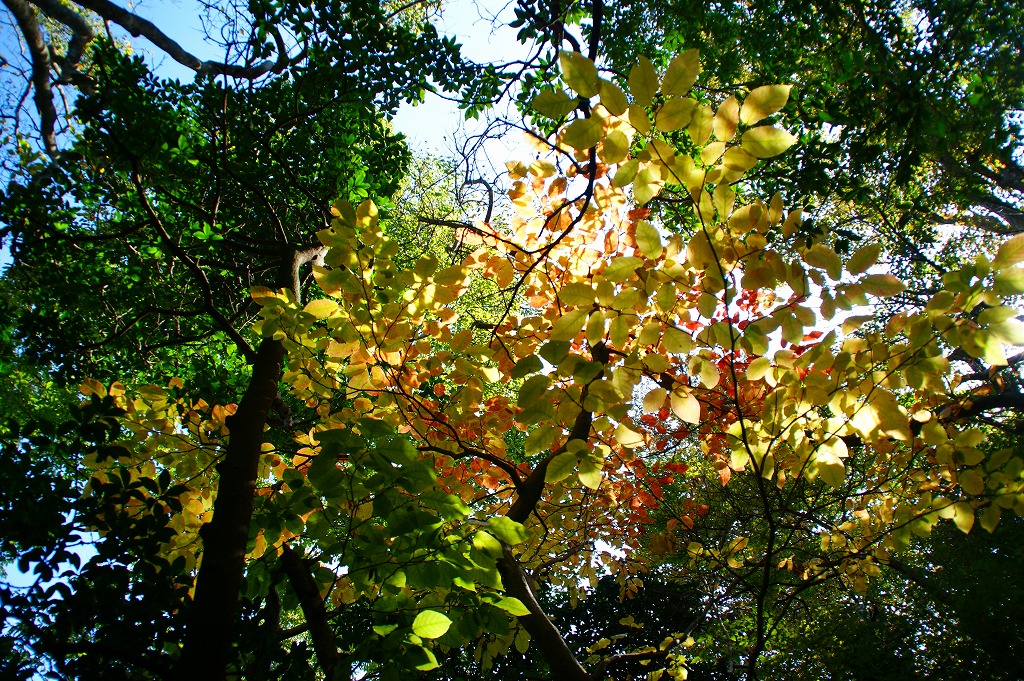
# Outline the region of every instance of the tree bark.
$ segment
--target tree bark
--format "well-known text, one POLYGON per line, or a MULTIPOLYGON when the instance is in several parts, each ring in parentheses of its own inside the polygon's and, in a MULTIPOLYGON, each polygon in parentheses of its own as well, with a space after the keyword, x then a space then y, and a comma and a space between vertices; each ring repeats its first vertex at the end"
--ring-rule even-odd
POLYGON ((203 551, 181 656, 176 669, 177 678, 190 680, 200 678, 211 681, 224 680, 234 638, 239 596, 244 570, 258 469, 267 417, 277 393, 282 361, 285 351, 281 341, 264 339, 257 352, 250 382, 236 413, 227 420, 230 436, 224 460, 218 465, 219 480, 212 521, 202 529, 203 551))

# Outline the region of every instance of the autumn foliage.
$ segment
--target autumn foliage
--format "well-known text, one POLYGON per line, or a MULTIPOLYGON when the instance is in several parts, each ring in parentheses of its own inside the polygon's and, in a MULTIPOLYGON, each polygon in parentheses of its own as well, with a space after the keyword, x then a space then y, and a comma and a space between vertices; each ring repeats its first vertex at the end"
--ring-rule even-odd
MULTIPOLYGON (((991 532, 1004 511, 1024 512, 1024 462, 1009 450, 990 451, 984 431, 971 422, 980 397, 961 387, 954 355, 959 351, 995 367, 1007 363, 1004 346, 1024 342, 1024 330, 1005 298, 1024 292, 1024 235, 946 277, 926 306, 880 315, 878 302, 900 296, 906 286, 885 270, 881 247, 869 242, 843 258, 823 235, 808 234, 792 197, 747 195, 743 176, 797 142, 778 117, 791 92, 787 86, 764 86, 711 103, 690 95, 700 64, 694 50, 678 56, 661 75, 643 58, 628 76, 628 91, 601 77, 594 63, 577 53, 560 54, 565 90, 543 91, 532 104, 542 117, 570 120, 551 137, 533 136, 538 158, 509 164, 508 213, 466 226, 459 237, 468 248, 452 263, 429 254, 405 267, 373 203, 335 204, 333 225, 318 235, 327 252, 314 274, 320 292, 303 305, 290 289, 253 288, 262 315, 253 332, 286 349, 282 386, 310 418, 293 426, 293 440, 266 443, 248 555, 247 593, 254 597, 267 588, 271 563, 302 547, 315 557, 315 588, 330 610, 374 603, 373 634, 359 646, 391 651, 402 664, 429 670, 439 652, 471 644, 479 660, 536 644, 553 669, 595 680, 624 654, 646 655, 678 678, 685 677, 686 632, 655 650, 603 649, 589 659, 556 640, 535 596, 535 583, 555 584, 577 596, 604 573, 615 573, 626 597, 659 558, 738 570, 781 569, 805 581, 828 571, 861 590, 891 555, 945 518, 967 533, 976 522, 991 532), (802 527, 802 540, 820 547, 817 558, 798 557, 772 533, 745 532, 742 526, 712 541, 700 528, 716 510, 688 491, 700 480, 735 486, 740 478, 766 498, 788 499, 810 487, 849 499, 828 525, 802 527), (685 205, 690 215, 681 225, 661 220, 657 202, 685 205)), ((126 411, 127 450, 119 460, 93 461, 97 482, 121 468, 142 479, 167 470, 182 487, 166 555, 202 566, 201 526, 209 516, 218 481, 213 472, 234 409, 146 387, 130 398, 117 385, 108 391, 126 411)), ((108 394, 94 383, 86 394, 108 394)))

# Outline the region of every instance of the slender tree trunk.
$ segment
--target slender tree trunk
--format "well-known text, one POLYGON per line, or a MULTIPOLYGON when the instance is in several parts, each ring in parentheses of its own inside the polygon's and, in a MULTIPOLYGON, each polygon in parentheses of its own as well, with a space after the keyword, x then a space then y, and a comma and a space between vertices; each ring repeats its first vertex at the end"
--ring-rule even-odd
POLYGON ((267 417, 277 393, 284 348, 280 341, 265 339, 259 346, 248 387, 235 414, 227 420, 230 435, 224 459, 218 466, 219 480, 212 521, 202 529, 203 551, 181 656, 176 671, 178 679, 224 680, 234 638, 239 596, 244 570, 259 462, 267 417))

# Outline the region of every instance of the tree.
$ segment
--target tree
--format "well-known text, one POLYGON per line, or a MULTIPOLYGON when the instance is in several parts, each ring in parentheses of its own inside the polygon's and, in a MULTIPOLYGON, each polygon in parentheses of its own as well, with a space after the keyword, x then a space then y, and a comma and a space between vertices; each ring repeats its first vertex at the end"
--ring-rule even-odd
MULTIPOLYGON (((244 35, 242 42, 228 41, 226 62, 202 62, 184 51, 153 25, 111 3, 29 3, 5 2, 27 50, 41 153, 34 153, 25 130, 15 128, 17 160, 3 199, 3 232, 16 263, 5 273, 6 284, 18 294, 12 358, 28 370, 38 367, 73 385, 92 372, 129 378, 179 374, 212 399, 238 402, 235 413, 218 412, 233 436, 217 467, 216 521, 208 526, 206 549, 195 592, 165 591, 137 570, 150 545, 136 546, 109 565, 117 573, 112 594, 123 579, 153 598, 139 597, 151 609, 184 618, 183 595, 190 604, 188 627, 175 620, 176 631, 165 644, 184 647, 174 673, 182 676, 197 668, 212 679, 223 675, 232 651, 262 433, 272 407, 282 422, 289 422, 288 404, 276 397, 283 348, 271 340, 256 346, 246 330, 253 307, 246 290, 255 283, 292 286, 299 294, 304 271, 323 249, 309 238, 327 224, 330 201, 340 195, 355 199, 394 192, 409 157, 402 143, 381 118, 402 99, 416 99, 425 88, 475 88, 486 94, 479 68, 460 59, 457 46, 423 23, 401 20, 402 12, 371 3, 320 4, 315 12, 295 2, 232 7, 237 18, 224 35, 244 35), (88 12, 135 35, 142 35, 200 76, 190 85, 158 80, 141 61, 99 37, 88 12), (58 112, 56 93, 72 87, 67 111, 58 112)), ((60 659, 87 654, 94 669, 111 673, 109 662, 125 659, 146 669, 135 652, 91 643, 101 638, 117 642, 119 637, 76 632, 78 649, 37 650, 60 659)), ((113 553, 126 537, 144 536, 129 513, 108 542, 113 553)), ((21 450, 35 425, 24 422, 6 433, 11 449, 21 450)), ((99 498, 139 495, 125 480, 94 491, 99 498)), ((74 525, 92 522, 101 528, 113 520, 79 510, 74 525)), ((56 448, 76 461, 82 452, 64 437, 56 448)), ((164 567, 164 578, 195 565, 164 567)))
MULTIPOLYGON (((1018 342, 1019 324, 1000 298, 1023 291, 1024 236, 1011 239, 994 254, 949 275, 927 310, 895 318, 883 330, 855 333, 870 317, 849 316, 827 334, 814 329, 841 309, 897 294, 904 287, 894 276, 871 271, 881 249, 866 244, 845 264, 831 248, 795 237, 801 212, 785 212, 782 197, 742 204, 730 186, 759 160, 784 153, 796 139, 782 128, 761 122, 785 106, 788 87, 765 86, 713 109, 686 96, 700 69, 693 51, 676 57, 662 77, 641 60, 626 91, 601 78, 593 62, 575 52, 560 55, 565 83, 590 106, 548 142, 554 158, 510 165, 514 211, 507 227, 472 224, 461 237, 479 247, 448 268, 430 253, 403 267, 372 202, 335 204, 332 225, 317 234, 327 251, 313 275, 326 296, 302 304, 293 288, 253 287, 261 318, 254 330, 286 355, 283 382, 309 416, 286 438, 253 437, 262 479, 238 576, 264 623, 286 576, 282 607, 301 611, 321 670, 339 676, 356 666, 387 679, 403 667, 435 667, 435 650, 456 649, 486 634, 480 659, 529 643, 556 678, 599 679, 624 664, 645 660, 680 678, 686 671, 686 631, 636 651, 610 642, 587 662, 545 615, 533 581, 578 593, 582 579, 598 582, 598 562, 622 576, 625 588, 651 566, 643 551, 662 501, 674 494, 701 515, 697 493, 706 478, 747 489, 773 511, 789 514, 833 494, 850 500, 848 523, 794 535, 784 517, 765 516, 763 525, 736 526, 686 550, 694 565, 722 566, 764 584, 739 662, 754 679, 784 585, 776 571, 810 580, 847 579, 861 589, 913 537, 948 517, 966 531, 976 522, 994 529, 1002 508, 1021 510, 1021 459, 1009 448, 989 455, 978 448, 986 433, 958 425, 976 406, 949 389, 951 348, 1004 365, 1003 341, 1018 342), (702 229, 686 242, 648 220, 644 205, 673 184, 686 191, 702 229), (504 296, 504 306, 463 318, 464 292, 475 285, 504 296), (699 152, 677 153, 668 136, 683 128, 699 152), (352 632, 331 623, 365 615, 372 629, 352 632), (820 546, 818 559, 795 560, 812 539, 820 546), (623 560, 597 548, 597 539, 628 552, 623 560)), ((215 524, 231 469, 197 475, 239 447, 238 419, 245 406, 215 406, 154 387, 129 397, 122 387, 88 384, 88 395, 125 411, 123 448, 87 459, 97 471, 89 484, 111 516, 174 530, 146 561, 177 566, 184 579, 199 560, 193 618, 213 542, 204 499, 216 495, 215 524)), ((698 524, 688 512, 675 517, 676 527, 698 524)))

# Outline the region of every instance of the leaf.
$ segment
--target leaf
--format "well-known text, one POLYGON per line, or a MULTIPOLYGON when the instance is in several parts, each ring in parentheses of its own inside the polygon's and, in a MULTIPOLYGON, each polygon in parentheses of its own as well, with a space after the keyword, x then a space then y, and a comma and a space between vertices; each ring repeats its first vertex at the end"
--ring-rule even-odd
POLYGON ((696 424, 700 422, 701 407, 697 398, 690 393, 682 394, 676 391, 671 394, 670 401, 671 411, 679 418, 687 423, 696 424))
POLYGON ((589 284, 581 282, 573 282, 562 288, 558 293, 558 298, 565 306, 578 306, 591 307, 596 299, 596 293, 593 287, 589 284))
POLYGON ((663 248, 661 240, 661 236, 657 229, 648 220, 640 220, 637 225, 636 230, 636 242, 642 254, 649 259, 656 259, 663 253, 663 248))
POLYGON ((603 274, 605 279, 611 282, 616 283, 623 282, 632 276, 639 267, 643 264, 643 260, 634 256, 620 256, 611 260, 604 270, 603 274))
POLYGON ((562 90, 553 90, 547 89, 541 91, 535 96, 531 102, 531 108, 540 113, 552 119, 561 119, 575 109, 578 103, 578 99, 571 97, 562 90))
POLYGON ((584 98, 589 98, 600 93, 600 79, 597 68, 593 61, 578 52, 570 51, 561 51, 558 56, 563 79, 570 88, 584 98))
POLYGON ((629 88, 635 102, 642 106, 650 106, 658 88, 658 80, 656 72, 649 59, 640 55, 637 64, 632 67, 628 79, 629 88))
POLYGON ((633 430, 624 424, 620 423, 615 430, 615 436, 616 440, 621 446, 632 449, 640 446, 644 443, 644 439, 643 435, 633 430))
POLYGON ((750 92, 744 100, 739 116, 740 122, 749 126, 755 124, 764 118, 782 109, 788 101, 791 89, 791 85, 767 85, 756 88, 750 92))
POLYGON ((302 310, 317 319, 325 319, 333 314, 340 308, 336 301, 328 299, 319 299, 309 302, 302 310))
POLYGON ((612 130, 605 138, 599 155, 604 162, 609 164, 618 163, 627 157, 629 150, 629 140, 625 133, 620 130, 612 130))
POLYGON ((687 129, 690 136, 693 141, 699 148, 708 142, 712 130, 713 113, 710 107, 706 105, 699 105, 694 112, 691 120, 687 129))
POLYGON ((687 94, 694 84, 701 69, 699 58, 699 50, 691 49, 675 57, 669 64, 661 85, 661 92, 666 96, 681 96, 687 94))
POLYGON ((613 186, 622 187, 629 185, 633 182, 639 170, 639 159, 631 159, 619 167, 613 177, 612 182, 613 186))
POLYGON ((850 274, 857 275, 864 273, 877 262, 881 253, 881 245, 877 243, 871 243, 863 246, 856 251, 850 258, 847 264, 846 269, 850 274))
POLYGON ((602 80, 600 84, 600 101, 609 112, 617 117, 621 115, 628 109, 628 102, 624 93, 616 84, 606 80, 602 80))
POLYGON ((537 355, 530 355, 517 362, 510 373, 510 378, 515 379, 522 378, 532 373, 539 371, 543 368, 543 364, 537 355))
POLYGON ((866 293, 880 297, 888 297, 895 296, 907 288, 900 279, 890 274, 872 274, 864 277, 860 283, 866 293))
POLYGON ((601 120, 594 117, 574 121, 565 130, 563 138, 564 143, 578 150, 585 150, 594 147, 601 139, 603 132, 603 126, 601 120))
POLYGON ((741 148, 760 159, 773 157, 787 151, 796 141, 796 137, 784 130, 770 126, 762 126, 746 131, 741 138, 741 148))
POLYGON ((736 132, 739 115, 739 101, 733 96, 729 96, 719 107, 715 115, 713 122, 713 133, 718 140, 726 142, 732 139, 736 132))
POLYGON ((697 106, 697 102, 689 98, 670 98, 658 109, 655 115, 655 126, 659 131, 668 132, 680 129, 688 125, 692 119, 694 111, 697 106))
POLYGON ((590 308, 580 308, 566 313, 553 324, 550 335, 550 340, 560 340, 569 341, 573 340, 578 333, 582 331, 586 323, 590 308))
POLYGON ((564 452, 552 458, 549 462, 545 472, 545 482, 550 483, 557 483, 570 475, 575 470, 577 463, 577 456, 570 452, 564 452))
POLYGON ((1000 244, 996 256, 992 263, 994 269, 1000 269, 1017 264, 1019 262, 1024 261, 1024 234, 1019 234, 1000 244))
POLYGON ((973 527, 975 520, 975 513, 971 505, 965 502, 960 502, 954 505, 954 511, 953 520, 956 525, 963 533, 968 534, 973 527))
POLYGON ((652 164, 640 170, 633 182, 633 188, 634 198, 638 205, 643 205, 659 194, 665 183, 661 176, 660 170, 656 165, 652 164))
POLYGON ((528 616, 530 613, 529 609, 517 598, 513 597, 504 597, 492 604, 514 616, 528 616))
POLYGON ((996 272, 994 276, 994 291, 1001 295, 1016 295, 1024 293, 1024 267, 1012 267, 1014 268, 1004 269, 996 272))
POLYGON ((500 540, 508 544, 512 545, 520 543, 526 540, 527 536, 525 529, 522 524, 515 521, 505 516, 494 516, 488 519, 488 526, 492 533, 500 540))
POLYGON ((412 626, 412 630, 414 634, 422 638, 429 639, 435 639, 439 638, 445 634, 451 626, 452 620, 442 613, 432 610, 423 610, 415 618, 412 626))

